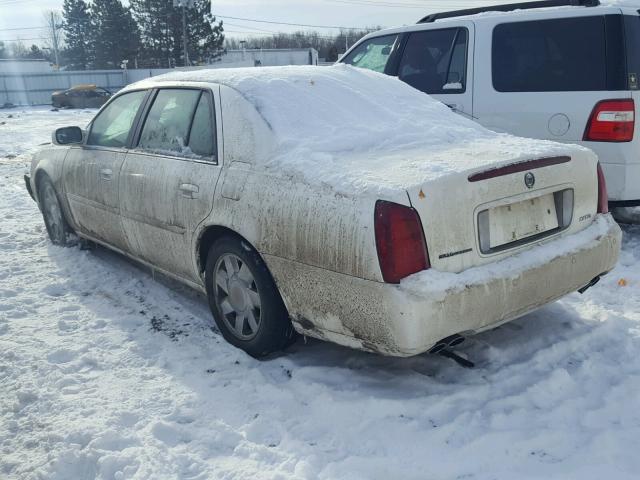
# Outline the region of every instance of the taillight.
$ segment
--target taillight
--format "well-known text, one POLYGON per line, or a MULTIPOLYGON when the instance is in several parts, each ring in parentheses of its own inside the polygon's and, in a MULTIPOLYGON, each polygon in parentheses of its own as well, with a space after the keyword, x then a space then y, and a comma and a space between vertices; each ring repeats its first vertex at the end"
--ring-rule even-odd
POLYGON ((598 191, 598 204, 597 213, 608 213, 608 196, 605 177, 602 168, 599 162, 597 165, 598 191))
POLYGON ((430 268, 430 264, 425 240, 420 219, 417 213, 413 208, 390 202, 378 200, 375 207, 375 232, 378 257, 381 270, 384 281, 390 283, 399 283, 401 279, 417 272, 430 268))
POLYGON ((617 142, 627 142, 633 140, 635 121, 635 109, 633 99, 623 99, 621 100, 605 100, 598 103, 593 110, 586 128, 583 140, 588 141, 617 142))

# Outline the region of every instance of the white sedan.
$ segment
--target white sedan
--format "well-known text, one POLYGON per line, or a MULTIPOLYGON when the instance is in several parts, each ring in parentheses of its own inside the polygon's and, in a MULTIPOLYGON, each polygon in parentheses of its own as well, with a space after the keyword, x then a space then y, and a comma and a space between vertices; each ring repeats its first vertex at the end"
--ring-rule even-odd
POLYGON ((586 148, 496 134, 462 117, 394 78, 342 65, 330 68, 296 67, 178 72, 130 85, 111 99, 84 130, 73 126, 54 131, 53 143, 35 155, 27 185, 41 208, 52 243, 68 246, 77 236, 102 244, 207 293, 217 327, 228 341, 252 355, 262 356, 285 347, 297 333, 388 355, 409 356, 455 344, 464 336, 494 327, 593 283, 613 268, 619 255, 621 232, 607 212, 606 185, 595 155, 586 148))

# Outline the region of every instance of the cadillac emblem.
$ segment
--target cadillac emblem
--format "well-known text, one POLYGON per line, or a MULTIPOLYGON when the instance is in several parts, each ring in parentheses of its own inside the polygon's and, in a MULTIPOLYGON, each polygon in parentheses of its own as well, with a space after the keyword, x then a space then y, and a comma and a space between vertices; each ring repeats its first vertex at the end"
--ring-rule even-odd
POLYGON ((530 189, 534 187, 535 183, 535 177, 533 173, 529 172, 527 172, 524 177, 524 182, 526 186, 526 187, 530 189))

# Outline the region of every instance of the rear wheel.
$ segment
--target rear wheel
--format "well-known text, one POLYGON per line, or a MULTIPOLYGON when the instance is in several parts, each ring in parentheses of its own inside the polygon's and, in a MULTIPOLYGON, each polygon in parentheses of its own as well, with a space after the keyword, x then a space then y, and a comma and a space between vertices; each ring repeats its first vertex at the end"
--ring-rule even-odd
POLYGON ((73 234, 73 231, 66 221, 56 192, 52 182, 48 177, 43 177, 40 181, 38 187, 38 196, 40 203, 45 224, 49 238, 54 245, 65 246, 70 246, 74 243, 71 238, 73 234))
POLYGON ((206 286, 210 307, 219 330, 227 341, 255 357, 261 357, 282 349, 294 339, 294 332, 285 307, 276 285, 263 261, 257 253, 238 239, 231 237, 224 237, 214 243, 208 254, 205 275, 206 286))

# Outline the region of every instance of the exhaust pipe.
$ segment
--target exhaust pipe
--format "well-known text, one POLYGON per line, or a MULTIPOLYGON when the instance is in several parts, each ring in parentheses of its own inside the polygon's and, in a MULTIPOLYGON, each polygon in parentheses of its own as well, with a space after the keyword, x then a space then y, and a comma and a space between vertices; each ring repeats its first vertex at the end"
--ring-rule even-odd
POLYGON ((588 284, 577 290, 581 294, 582 294, 587 290, 596 284, 600 281, 602 275, 597 275, 599 276, 594 277, 588 284))
POLYGON ((453 347, 459 345, 464 342, 465 338, 458 334, 454 334, 439 341, 429 350, 429 353, 439 353, 444 349, 448 347, 453 347))
POLYGON ((438 354, 442 356, 453 360, 460 365, 466 368, 473 368, 476 364, 460 356, 451 350, 448 349, 459 345, 464 342, 465 338, 459 334, 455 334, 438 341, 429 351, 430 354, 438 354))

